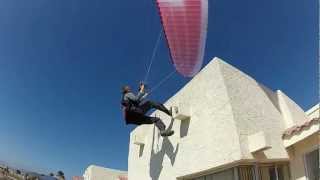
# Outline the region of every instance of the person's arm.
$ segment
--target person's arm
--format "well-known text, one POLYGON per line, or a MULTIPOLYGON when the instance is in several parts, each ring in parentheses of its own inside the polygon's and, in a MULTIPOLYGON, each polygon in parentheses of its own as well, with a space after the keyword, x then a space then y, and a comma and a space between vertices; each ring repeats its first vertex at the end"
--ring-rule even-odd
POLYGON ((142 83, 140 83, 139 90, 139 92, 137 96, 138 96, 138 101, 140 101, 144 98, 142 97, 145 97, 145 93, 146 95, 145 91, 144 87, 145 89, 145 85, 142 83))
POLYGON ((137 101, 141 101, 139 100, 144 96, 144 92, 139 92, 138 95, 135 95, 131 92, 130 92, 126 94, 125 97, 126 98, 132 101, 139 102, 137 101))
POLYGON ((131 92, 130 92, 125 95, 125 99, 128 99, 132 101, 138 102, 142 99, 140 98, 143 98, 145 94, 144 89, 144 84, 140 84, 140 86, 139 90, 138 95, 135 95, 131 92))

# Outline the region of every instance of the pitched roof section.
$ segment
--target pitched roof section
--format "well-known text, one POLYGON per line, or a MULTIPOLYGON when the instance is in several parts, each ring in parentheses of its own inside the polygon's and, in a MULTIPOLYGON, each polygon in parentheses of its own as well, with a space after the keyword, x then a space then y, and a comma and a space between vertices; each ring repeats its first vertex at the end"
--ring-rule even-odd
POLYGON ((307 109, 306 113, 310 120, 311 119, 320 117, 320 103, 317 104, 308 110, 307 109))
POLYGON ((311 127, 312 125, 320 122, 320 118, 314 118, 300 125, 296 125, 292 127, 287 129, 283 134, 282 139, 287 138, 304 130, 307 128, 311 127))

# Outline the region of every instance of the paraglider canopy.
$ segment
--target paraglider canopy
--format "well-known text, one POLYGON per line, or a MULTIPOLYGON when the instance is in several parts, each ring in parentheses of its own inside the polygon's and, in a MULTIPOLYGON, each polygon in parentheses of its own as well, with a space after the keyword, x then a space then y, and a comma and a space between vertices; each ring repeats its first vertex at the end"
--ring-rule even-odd
POLYGON ((170 53, 171 59, 177 71, 184 76, 189 77, 193 77, 200 70, 202 65, 205 47, 207 30, 208 18, 208 0, 156 0, 160 15, 165 35, 168 45, 170 53))

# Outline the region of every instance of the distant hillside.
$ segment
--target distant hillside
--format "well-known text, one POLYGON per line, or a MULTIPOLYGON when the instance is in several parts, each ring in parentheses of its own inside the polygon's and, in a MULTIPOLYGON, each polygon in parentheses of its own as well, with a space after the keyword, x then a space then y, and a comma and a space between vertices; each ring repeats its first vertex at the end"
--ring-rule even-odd
POLYGON ((27 175, 32 176, 39 177, 40 180, 58 180, 54 177, 52 177, 47 175, 43 175, 39 173, 28 170, 21 168, 18 167, 11 164, 7 162, 3 161, 0 160, 0 167, 4 168, 8 167, 11 172, 15 172, 17 170, 21 170, 19 171, 23 174, 29 174, 27 175))

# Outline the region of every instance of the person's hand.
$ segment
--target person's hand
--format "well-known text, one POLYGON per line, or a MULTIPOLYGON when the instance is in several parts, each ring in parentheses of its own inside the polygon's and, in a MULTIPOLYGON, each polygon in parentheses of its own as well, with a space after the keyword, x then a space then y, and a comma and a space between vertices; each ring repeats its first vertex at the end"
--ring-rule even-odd
POLYGON ((139 88, 141 93, 144 92, 145 85, 142 83, 140 84, 140 88, 139 88))

